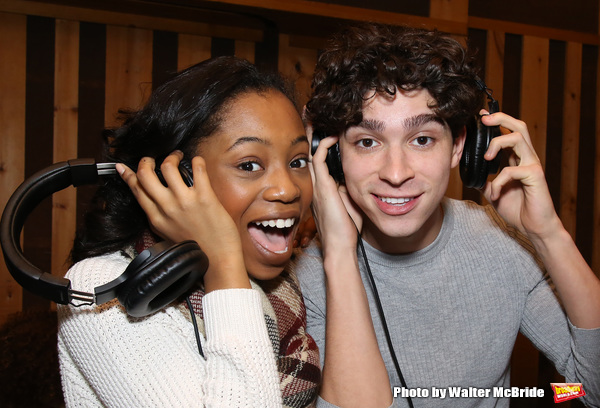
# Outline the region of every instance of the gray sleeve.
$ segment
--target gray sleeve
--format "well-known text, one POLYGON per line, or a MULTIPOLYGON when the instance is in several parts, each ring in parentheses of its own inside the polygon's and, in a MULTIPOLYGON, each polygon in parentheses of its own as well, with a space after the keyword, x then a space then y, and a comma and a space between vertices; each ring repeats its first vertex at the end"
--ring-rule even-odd
POLYGON ((542 280, 529 292, 521 325, 521 332, 548 358, 553 362, 558 372, 565 377, 566 382, 581 383, 586 394, 581 401, 590 406, 600 406, 600 328, 594 329, 581 329, 573 326, 567 317, 551 285, 551 281, 542 280))

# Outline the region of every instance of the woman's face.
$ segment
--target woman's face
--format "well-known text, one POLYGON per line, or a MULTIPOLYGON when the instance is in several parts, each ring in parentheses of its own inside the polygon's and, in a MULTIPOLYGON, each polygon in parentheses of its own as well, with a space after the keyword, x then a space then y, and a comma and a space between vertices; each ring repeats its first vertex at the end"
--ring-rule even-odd
POLYGON ((296 110, 287 97, 275 90, 260 94, 253 92, 240 95, 231 101, 224 110, 220 126, 211 136, 200 143, 199 152, 206 162, 207 173, 215 193, 236 224, 240 234, 246 267, 250 276, 262 280, 275 278, 281 272, 291 256, 293 248, 293 239, 305 212, 309 207, 312 196, 312 186, 308 165, 308 143, 303 124, 296 110))

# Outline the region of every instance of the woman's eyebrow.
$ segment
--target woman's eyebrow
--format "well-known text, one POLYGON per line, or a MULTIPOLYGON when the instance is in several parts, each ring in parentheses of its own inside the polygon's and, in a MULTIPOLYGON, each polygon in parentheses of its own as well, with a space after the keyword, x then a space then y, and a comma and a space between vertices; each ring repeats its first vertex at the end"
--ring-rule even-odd
POLYGON ((291 145, 294 146, 301 143, 305 142, 308 143, 308 137, 305 135, 301 135, 292 141, 291 145))
POLYGON ((245 136, 237 139, 227 150, 228 151, 232 150, 237 147, 244 144, 249 143, 258 143, 266 145, 269 145, 270 143, 264 139, 254 136, 245 136))
MULTIPOLYGON (((259 143, 264 145, 268 145, 272 144, 268 141, 259 137, 253 136, 245 136, 237 139, 227 150, 228 151, 232 150, 236 148, 241 145, 248 143, 259 143)), ((292 146, 296 145, 300 143, 308 143, 308 139, 306 135, 301 135, 294 139, 291 143, 292 146)))

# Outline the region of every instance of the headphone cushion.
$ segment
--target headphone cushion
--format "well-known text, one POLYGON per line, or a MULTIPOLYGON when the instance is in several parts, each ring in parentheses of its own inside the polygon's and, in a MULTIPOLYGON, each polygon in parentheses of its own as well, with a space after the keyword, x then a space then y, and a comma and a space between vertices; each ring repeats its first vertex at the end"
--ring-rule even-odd
POLYGON ((474 118, 467 127, 467 133, 460 165, 460 173, 463 183, 470 188, 481 188, 485 183, 489 174, 489 163, 484 157, 492 137, 489 128, 482 124, 480 118, 474 118))
POLYGON ((130 264, 124 273, 128 278, 116 289, 116 295, 119 301, 125 308, 128 314, 135 317, 141 317, 151 314, 172 302, 191 289, 194 284, 202 279, 208 267, 208 258, 196 243, 192 241, 187 241, 177 244, 168 241, 164 241, 144 251, 130 264))
POLYGON ((326 160, 330 175, 333 177, 336 182, 340 183, 344 183, 345 180, 341 161, 341 157, 339 147, 339 142, 328 149, 326 160))

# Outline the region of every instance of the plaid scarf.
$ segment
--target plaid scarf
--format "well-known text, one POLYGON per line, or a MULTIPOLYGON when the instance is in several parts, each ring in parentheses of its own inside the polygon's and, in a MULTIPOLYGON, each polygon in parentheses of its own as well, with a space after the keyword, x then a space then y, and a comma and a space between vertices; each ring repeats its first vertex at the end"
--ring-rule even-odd
MULTIPOLYGON (((306 312, 304 303, 296 276, 287 271, 283 271, 277 278, 267 281, 256 282, 251 280, 252 288, 258 291, 261 296, 265 321, 276 359, 280 380, 280 387, 283 399, 283 408, 301 408, 314 406, 321 377, 318 349, 316 343, 306 331, 306 312)), ((204 291, 200 288, 188 296, 194 308, 200 330, 204 336, 202 302, 204 291)), ((157 241, 150 233, 146 233, 135 247, 137 254, 157 241)), ((186 302, 182 301, 179 306, 190 320, 186 302)))

